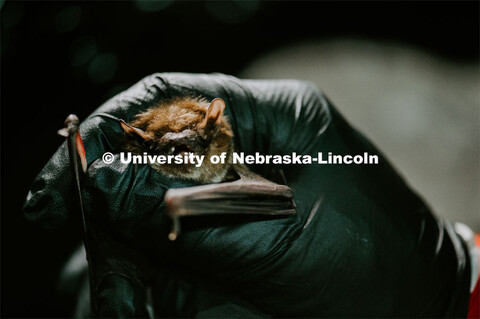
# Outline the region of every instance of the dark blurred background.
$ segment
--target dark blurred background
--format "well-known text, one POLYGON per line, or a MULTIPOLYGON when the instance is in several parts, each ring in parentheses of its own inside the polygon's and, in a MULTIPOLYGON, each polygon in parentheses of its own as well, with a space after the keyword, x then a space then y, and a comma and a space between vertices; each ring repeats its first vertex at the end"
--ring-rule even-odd
MULTIPOLYGON (((286 72, 282 65, 290 63, 297 52, 287 52, 285 59, 260 72, 274 57, 270 53, 311 43, 320 46, 303 48, 304 52, 327 52, 338 39, 358 45, 349 48, 354 56, 359 43, 383 47, 388 44, 389 48, 404 48, 455 69, 467 70, 474 77, 459 80, 478 85, 479 39, 479 2, 357 2, 213 1, 137 1, 115 2, 31 2, 1 1, 1 233, 2 237, 1 278, 2 317, 50 317, 67 315, 63 304, 58 303, 54 291, 59 270, 79 240, 81 234, 70 227, 58 230, 44 230, 23 220, 22 206, 31 183, 63 140, 55 134, 68 113, 75 113, 83 119, 109 97, 127 88, 145 76, 155 72, 217 72, 255 77, 290 77, 311 79, 311 75, 286 72)), ((475 163, 464 169, 463 174, 473 175, 473 192, 478 193, 478 124, 468 142, 476 145, 469 154, 475 163)), ((478 117, 478 86, 466 117, 478 117)), ((478 194, 470 205, 469 215, 478 216, 478 194)), ((313 62, 319 56, 304 56, 303 63, 313 62)), ((478 230, 477 216, 470 225, 478 230)), ((355 115, 346 115, 355 124, 355 115)))

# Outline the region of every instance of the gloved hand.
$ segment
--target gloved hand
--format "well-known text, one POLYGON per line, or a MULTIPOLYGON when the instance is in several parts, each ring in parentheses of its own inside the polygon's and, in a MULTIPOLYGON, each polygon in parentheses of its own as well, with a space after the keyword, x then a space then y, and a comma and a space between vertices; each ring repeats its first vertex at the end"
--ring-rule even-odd
MULTIPOLYGON (((428 208, 410 189, 375 147, 347 123, 318 89, 309 83, 289 80, 277 81, 241 80, 220 74, 206 75, 168 73, 149 76, 128 90, 109 100, 82 123, 81 128, 89 166, 84 191, 86 209, 116 240, 143 254, 159 269, 154 302, 170 316, 242 316, 241 312, 231 309, 244 309, 246 315, 329 317, 362 317, 465 316, 468 304, 469 267, 462 244, 448 223, 432 215, 428 208), (107 151, 118 153, 122 130, 117 122, 101 114, 108 114, 129 122, 139 112, 165 99, 181 95, 191 95, 224 99, 227 106, 225 112, 234 131, 236 150, 251 154, 308 154, 316 156, 318 152, 338 154, 376 154, 380 157, 378 165, 282 165, 288 186, 294 190, 297 215, 286 218, 268 218, 256 216, 192 217, 182 219, 182 234, 175 243, 167 240, 170 222, 166 216, 163 197, 168 188, 192 186, 192 183, 166 178, 146 165, 122 164, 117 160, 111 165, 104 164, 100 158, 107 151)), ((25 204, 25 217, 47 227, 59 227, 67 221, 73 200, 67 195, 72 184, 66 148, 63 144, 35 181, 25 204)), ((269 165, 251 165, 251 170, 264 175, 269 165)))

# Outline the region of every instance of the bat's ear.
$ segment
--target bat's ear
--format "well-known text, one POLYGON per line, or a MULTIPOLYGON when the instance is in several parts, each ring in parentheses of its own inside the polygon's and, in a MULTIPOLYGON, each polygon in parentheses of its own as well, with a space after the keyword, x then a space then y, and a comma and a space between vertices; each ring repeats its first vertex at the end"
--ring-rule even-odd
POLYGON ((213 123, 218 124, 220 121, 220 119, 223 114, 225 107, 225 102, 223 99, 219 98, 215 98, 211 103, 208 108, 205 117, 204 121, 197 127, 201 129, 206 127, 208 123, 213 123))
POLYGON ((127 134, 134 135, 138 136, 145 140, 149 140, 153 138, 152 137, 144 132, 144 131, 138 128, 136 128, 128 124, 122 120, 120 123, 121 126, 127 134))

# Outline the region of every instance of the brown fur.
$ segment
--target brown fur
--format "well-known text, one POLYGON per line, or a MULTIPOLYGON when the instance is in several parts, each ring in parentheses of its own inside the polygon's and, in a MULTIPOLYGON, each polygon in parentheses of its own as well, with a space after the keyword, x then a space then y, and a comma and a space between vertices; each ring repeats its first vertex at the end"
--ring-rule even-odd
POLYGON ((156 164, 152 165, 157 171, 170 177, 193 180, 203 183, 221 182, 225 180, 232 163, 233 141, 233 131, 223 114, 217 119, 209 119, 205 120, 210 103, 203 99, 185 98, 180 98, 162 103, 137 115, 130 125, 143 131, 143 138, 134 133, 127 134, 123 149, 138 154, 146 152, 152 155, 168 155, 171 146, 179 140, 171 140, 172 133, 179 133, 175 136, 188 136, 179 146, 175 144, 177 148, 188 146, 190 151, 197 155, 206 155, 201 167, 196 167, 192 164, 162 164, 156 164), (211 164, 210 156, 219 155, 223 152, 227 152, 226 164, 211 164), (206 123, 203 128, 201 123, 206 123))

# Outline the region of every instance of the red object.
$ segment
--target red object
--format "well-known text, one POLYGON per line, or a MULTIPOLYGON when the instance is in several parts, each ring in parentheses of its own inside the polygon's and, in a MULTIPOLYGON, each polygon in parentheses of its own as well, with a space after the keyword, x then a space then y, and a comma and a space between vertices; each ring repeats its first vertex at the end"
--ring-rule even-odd
POLYGON ((82 169, 85 174, 87 170, 87 165, 85 149, 84 148, 82 139, 79 132, 77 132, 76 139, 76 146, 79 157, 80 157, 82 169))
MULTIPOLYGON (((480 273, 479 275, 479 279, 478 277, 476 285, 474 289, 474 290, 470 296, 469 307, 469 309, 467 317, 469 319, 479 319, 480 317, 480 273)), ((475 234, 475 242, 476 246, 480 249, 480 234, 475 234)), ((479 261, 480 263, 480 259, 479 257, 479 261)))

